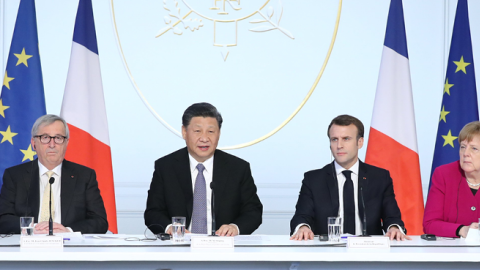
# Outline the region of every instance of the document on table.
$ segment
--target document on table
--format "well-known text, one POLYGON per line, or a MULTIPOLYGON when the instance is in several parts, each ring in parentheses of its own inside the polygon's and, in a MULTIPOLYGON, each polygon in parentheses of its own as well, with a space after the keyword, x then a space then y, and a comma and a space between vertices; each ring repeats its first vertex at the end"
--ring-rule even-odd
MULTIPOLYGON (((268 236, 264 235, 238 235, 234 237, 235 242, 240 241, 269 241, 269 240, 268 236)), ((198 234, 186 233, 185 236, 185 241, 190 241, 192 236, 209 236, 205 234, 198 234)), ((222 236, 217 236, 220 237, 222 236)))
MULTIPOLYGON (((83 234, 82 236, 81 232, 72 232, 68 233, 54 233, 55 236, 60 236, 64 238, 65 239, 83 239, 83 234)), ((48 234, 34 234, 37 236, 45 236, 48 234)))
POLYGON ((469 228, 467 235, 467 237, 465 239, 466 242, 480 242, 480 237, 479 230, 477 229, 473 229, 469 228))
POLYGON ((345 234, 341 234, 341 239, 347 239, 349 237, 356 237, 356 235, 352 235, 352 234, 347 233, 345 234))
POLYGON ((84 236, 86 237, 84 238, 102 239, 124 239, 130 236, 126 235, 127 234, 89 234, 84 236))
POLYGON ((235 241, 268 241, 270 240, 268 236, 264 235, 238 235, 236 236, 235 237, 235 241))

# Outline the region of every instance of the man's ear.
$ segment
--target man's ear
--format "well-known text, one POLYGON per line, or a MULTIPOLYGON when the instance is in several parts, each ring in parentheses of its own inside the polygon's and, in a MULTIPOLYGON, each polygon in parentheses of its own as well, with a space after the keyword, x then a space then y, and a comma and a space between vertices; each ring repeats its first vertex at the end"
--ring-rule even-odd
POLYGON ((358 138, 357 146, 358 144, 358 149, 361 149, 363 146, 364 142, 364 138, 362 136, 359 140, 358 138))
POLYGON ((187 131, 185 127, 185 126, 182 125, 182 136, 184 140, 186 139, 186 135, 187 131))

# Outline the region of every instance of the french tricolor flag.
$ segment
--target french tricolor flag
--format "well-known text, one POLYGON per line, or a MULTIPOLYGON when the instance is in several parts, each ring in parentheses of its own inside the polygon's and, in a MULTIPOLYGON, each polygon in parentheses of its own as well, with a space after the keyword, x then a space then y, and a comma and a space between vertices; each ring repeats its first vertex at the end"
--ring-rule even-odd
POLYGON ((107 119, 101 75, 94 20, 91 0, 80 0, 77 12, 74 31, 70 62, 61 111, 61 116, 67 121, 70 132, 70 139, 66 154, 66 159, 94 169, 96 173, 100 191, 105 205, 110 232, 117 233, 117 223, 112 163, 107 119))
POLYGON ((422 225, 424 208, 416 134, 415 117, 410 74, 402 1, 398 0, 392 0, 390 7, 380 69, 369 136, 366 158, 366 163, 389 170, 393 181, 396 198, 401 211, 403 221, 410 235, 419 235, 424 233, 422 225))

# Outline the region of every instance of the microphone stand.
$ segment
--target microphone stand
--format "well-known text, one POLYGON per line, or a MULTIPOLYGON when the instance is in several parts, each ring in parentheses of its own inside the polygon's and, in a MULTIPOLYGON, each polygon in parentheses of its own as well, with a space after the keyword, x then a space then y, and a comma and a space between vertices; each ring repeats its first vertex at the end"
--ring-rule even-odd
POLYGON ((211 236, 217 236, 215 232, 216 232, 216 228, 215 211, 215 198, 214 194, 215 184, 216 183, 212 182, 210 183, 210 187, 212 191, 211 205, 212 219, 212 232, 211 236))
POLYGON ((369 237, 371 236, 367 234, 367 227, 366 212, 364 200, 363 191, 363 187, 360 187, 361 203, 362 201, 363 211, 364 212, 363 214, 362 235, 359 237, 369 237))
POLYGON ((53 236, 53 226, 52 213, 51 208, 52 210, 52 184, 53 184, 55 180, 54 177, 49 178, 50 190, 49 211, 49 232, 48 236, 53 236))

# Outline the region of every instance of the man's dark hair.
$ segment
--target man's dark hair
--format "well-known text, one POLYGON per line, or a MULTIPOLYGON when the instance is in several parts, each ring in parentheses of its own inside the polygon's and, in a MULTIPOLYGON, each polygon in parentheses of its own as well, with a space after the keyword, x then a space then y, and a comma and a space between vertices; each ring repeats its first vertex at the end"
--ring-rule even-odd
POLYGON ((329 131, 332 125, 334 124, 340 126, 348 126, 352 124, 354 124, 357 128, 357 140, 363 137, 364 137, 364 127, 362 122, 358 119, 352 116, 348 115, 339 115, 333 119, 328 127, 327 131, 327 135, 330 139, 329 131))
POLYGON ((223 121, 222 117, 220 113, 214 106, 208 103, 202 102, 204 103, 196 103, 188 107, 185 111, 182 117, 182 124, 186 129, 190 123, 192 118, 195 117, 212 117, 216 119, 220 130, 223 121))

